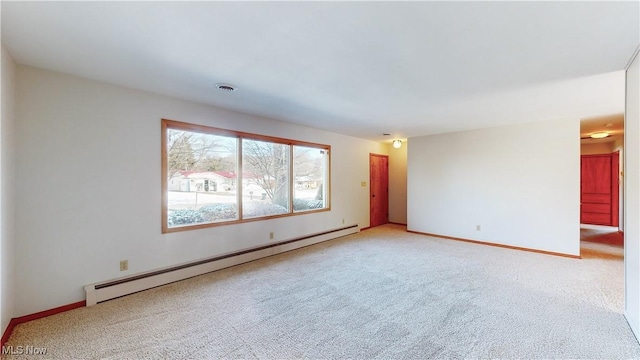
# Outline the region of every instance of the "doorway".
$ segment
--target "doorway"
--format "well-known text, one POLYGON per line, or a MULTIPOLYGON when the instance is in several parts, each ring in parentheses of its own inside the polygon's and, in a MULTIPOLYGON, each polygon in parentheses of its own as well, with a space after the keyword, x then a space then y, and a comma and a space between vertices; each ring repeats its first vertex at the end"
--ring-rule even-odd
POLYGON ((585 247, 607 247, 621 253, 624 245, 623 232, 622 204, 624 197, 622 190, 622 161, 624 142, 624 114, 618 114, 588 119, 583 119, 580 124, 581 138, 580 205, 580 229, 581 253, 585 252, 585 247))
POLYGON ((389 157, 386 155, 370 154, 370 227, 373 227, 388 223, 389 214, 388 213, 389 202, 388 181, 388 171, 389 157))

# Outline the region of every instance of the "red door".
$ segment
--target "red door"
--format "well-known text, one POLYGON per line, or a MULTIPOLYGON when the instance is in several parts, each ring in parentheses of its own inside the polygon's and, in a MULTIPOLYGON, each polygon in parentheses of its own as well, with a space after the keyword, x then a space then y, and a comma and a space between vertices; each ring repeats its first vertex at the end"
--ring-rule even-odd
POLYGON ((613 226, 613 212, 615 206, 617 215, 617 194, 616 195, 616 206, 613 205, 614 193, 614 184, 617 193, 617 178, 614 182, 611 175, 615 169, 612 165, 612 154, 606 154, 604 155, 587 155, 581 156, 581 223, 613 226))
POLYGON ((620 187, 619 176, 620 172, 619 165, 619 151, 611 154, 612 158, 611 160, 612 168, 611 178, 612 180, 612 226, 619 227, 619 196, 619 185, 620 187))
POLYGON ((374 227, 380 225, 388 223, 388 156, 374 154, 370 154, 370 227, 374 227))

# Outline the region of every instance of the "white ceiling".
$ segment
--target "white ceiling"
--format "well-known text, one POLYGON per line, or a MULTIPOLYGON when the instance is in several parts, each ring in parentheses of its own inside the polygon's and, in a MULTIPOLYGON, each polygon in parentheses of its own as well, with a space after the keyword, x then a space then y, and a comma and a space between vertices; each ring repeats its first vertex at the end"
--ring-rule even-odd
POLYGON ((1 1, 2 43, 19 63, 292 122, 374 140, 386 139, 380 134, 387 131, 400 138, 507 124, 572 117, 593 117, 624 112, 624 68, 639 43, 639 2, 13 2, 1 1), (239 90, 227 94, 213 88, 219 82, 235 84, 239 90))

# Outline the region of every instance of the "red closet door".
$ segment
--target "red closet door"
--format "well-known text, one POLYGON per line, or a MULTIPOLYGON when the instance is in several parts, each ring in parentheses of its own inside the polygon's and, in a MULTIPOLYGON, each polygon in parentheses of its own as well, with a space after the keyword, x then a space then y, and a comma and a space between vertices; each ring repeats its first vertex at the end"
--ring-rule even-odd
POLYGON ((581 223, 613 226, 613 221, 612 212, 613 208, 612 203, 612 157, 610 153, 605 155, 587 155, 581 156, 581 223))

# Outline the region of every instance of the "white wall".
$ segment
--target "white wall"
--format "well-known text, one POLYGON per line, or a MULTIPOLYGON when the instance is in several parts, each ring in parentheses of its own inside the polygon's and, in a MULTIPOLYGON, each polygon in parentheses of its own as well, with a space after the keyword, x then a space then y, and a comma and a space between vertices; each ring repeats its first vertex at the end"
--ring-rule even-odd
POLYGON ((414 231, 574 255, 579 255, 579 182, 580 176, 579 137, 579 119, 524 124, 422 137, 410 139, 408 159, 408 229, 414 231), (482 230, 475 230, 478 224, 482 230))
POLYGON ((15 175, 15 95, 16 65, 7 50, 2 45, 1 52, 1 111, 0 134, 0 277, 1 281, 0 288, 0 330, 3 334, 9 322, 13 316, 15 283, 14 278, 14 257, 15 231, 14 218, 15 200, 15 185, 14 181, 15 175))
POLYGON ((625 250, 625 315, 637 338, 640 339, 640 64, 640 56, 636 56, 626 73, 626 101, 625 124, 625 161, 624 174, 625 200, 624 222, 625 250))
POLYGON ((392 147, 392 145, 388 145, 389 157, 389 221, 394 223, 407 224, 407 153, 408 141, 403 141, 401 148, 397 149, 392 147))
POLYGON ((613 148, 614 142, 604 142, 606 143, 583 144, 581 144, 580 149, 580 154, 583 155, 606 154, 612 153, 614 151, 613 148))
POLYGON ((617 151, 618 149, 622 149, 624 146, 624 135, 621 136, 616 138, 616 139, 613 144, 613 151, 617 151))
POLYGON ((369 189, 359 184, 369 179, 369 153, 387 153, 384 144, 285 123, 28 67, 18 66, 17 81, 17 191, 18 195, 16 216, 17 232, 16 255, 20 260, 16 265, 16 309, 14 317, 84 300, 83 285, 270 243, 269 232, 275 232, 274 242, 341 227, 342 223, 369 226, 369 189), (161 235, 161 197, 160 118, 165 118, 236 130, 332 145, 332 210, 327 212, 161 235), (129 259, 129 272, 119 272, 120 259, 129 259))

